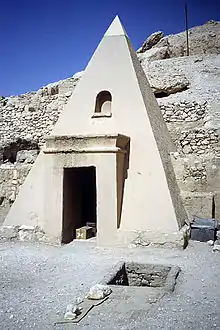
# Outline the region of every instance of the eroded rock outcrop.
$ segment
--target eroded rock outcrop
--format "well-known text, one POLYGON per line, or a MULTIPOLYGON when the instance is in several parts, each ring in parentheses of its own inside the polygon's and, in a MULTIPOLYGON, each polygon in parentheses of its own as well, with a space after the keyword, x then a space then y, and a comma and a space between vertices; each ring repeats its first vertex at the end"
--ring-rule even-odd
POLYGON ((154 46, 164 37, 164 33, 161 31, 157 31, 159 32, 156 32, 150 35, 143 44, 141 48, 137 52, 141 53, 145 52, 145 51, 150 49, 154 46))
MULTIPOLYGON (((206 23, 206 24, 189 29, 189 47, 190 55, 206 54, 218 54, 220 51, 220 22, 210 21, 206 23)), ((169 35, 159 39, 152 47, 148 48, 147 40, 139 50, 139 53, 145 53, 147 59, 150 61, 169 58, 186 56, 186 36, 185 32, 183 32, 173 35, 169 35), (150 49, 150 51, 147 50, 150 49)), ((140 54, 140 58, 142 58, 142 54, 140 54)))

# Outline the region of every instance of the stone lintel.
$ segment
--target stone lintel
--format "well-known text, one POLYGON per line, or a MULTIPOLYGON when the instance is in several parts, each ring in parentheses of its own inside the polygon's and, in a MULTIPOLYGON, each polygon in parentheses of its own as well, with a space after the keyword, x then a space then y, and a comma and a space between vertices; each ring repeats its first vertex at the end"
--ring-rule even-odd
POLYGON ((49 136, 46 140, 46 148, 42 151, 46 154, 69 153, 126 153, 128 144, 130 140, 127 136, 119 134, 104 134, 100 135, 85 135, 63 136, 49 136))
POLYGON ((67 149, 56 149, 51 148, 49 149, 45 149, 42 151, 46 154, 50 154, 65 153, 122 153, 126 154, 126 150, 123 150, 119 148, 95 148, 81 149, 79 150, 71 148, 67 149))

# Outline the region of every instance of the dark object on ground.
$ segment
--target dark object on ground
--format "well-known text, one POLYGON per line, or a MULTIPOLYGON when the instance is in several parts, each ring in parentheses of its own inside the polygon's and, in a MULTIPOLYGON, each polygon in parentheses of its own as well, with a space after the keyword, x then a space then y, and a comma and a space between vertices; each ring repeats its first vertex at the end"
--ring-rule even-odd
POLYGON ((91 227, 92 227, 93 236, 96 236, 97 231, 96 224, 95 222, 86 222, 86 226, 91 227))
POLYGON ((206 242, 210 240, 211 240, 215 241, 216 239, 217 227, 218 223, 216 219, 210 219, 200 218, 196 216, 195 215, 193 221, 191 224, 191 240, 194 240, 202 242, 206 242))

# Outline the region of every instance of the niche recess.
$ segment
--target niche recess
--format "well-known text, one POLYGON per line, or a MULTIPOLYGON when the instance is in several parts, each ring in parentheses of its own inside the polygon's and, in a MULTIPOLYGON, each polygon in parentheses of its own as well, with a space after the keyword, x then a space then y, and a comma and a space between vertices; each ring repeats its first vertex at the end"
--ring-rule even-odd
POLYGON ((95 110, 92 117, 111 117, 112 114, 111 111, 112 96, 110 92, 108 91, 102 91, 96 96, 95 110))

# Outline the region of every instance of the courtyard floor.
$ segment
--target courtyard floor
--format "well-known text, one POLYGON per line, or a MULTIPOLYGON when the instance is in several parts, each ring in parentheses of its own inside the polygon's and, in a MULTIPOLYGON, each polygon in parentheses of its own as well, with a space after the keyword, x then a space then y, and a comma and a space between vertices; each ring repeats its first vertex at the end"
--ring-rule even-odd
POLYGON ((158 248, 128 248, 124 249, 118 248, 97 248, 94 242, 81 242, 77 241, 61 247, 47 246, 39 244, 15 243, 0 243, 0 329, 35 329, 44 330, 48 329, 63 330, 69 329, 90 330, 101 329, 105 330, 122 329, 154 330, 161 329, 220 329, 220 252, 212 252, 212 248, 205 243, 193 242, 185 250, 158 248), (141 302, 143 295, 134 297, 136 307, 132 310, 126 306, 126 301, 122 302, 115 292, 102 305, 93 308, 85 318, 81 320, 79 324, 63 325, 54 325, 54 322, 62 319, 67 305, 76 298, 84 295, 92 285, 98 283, 115 264, 122 260, 127 261, 135 261, 143 263, 158 263, 178 265, 182 270, 178 278, 174 293, 165 295, 161 300, 148 306, 141 302))

